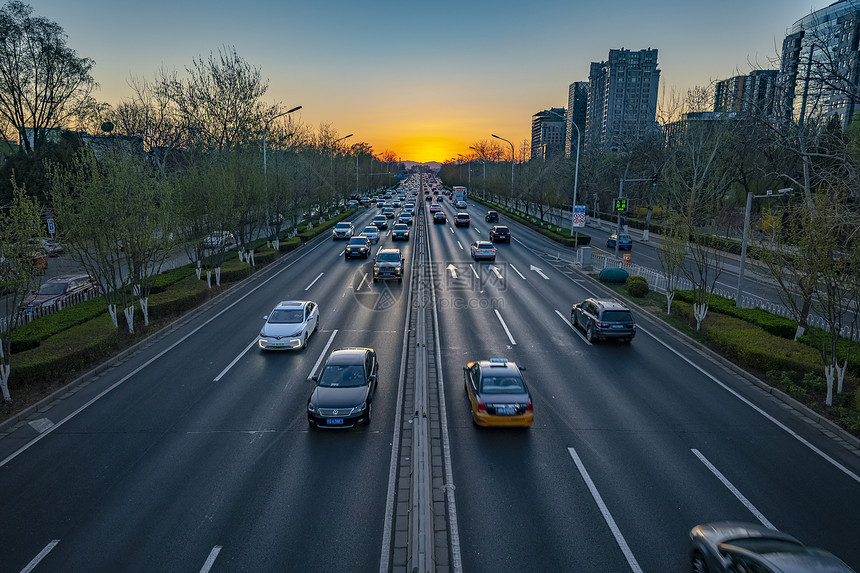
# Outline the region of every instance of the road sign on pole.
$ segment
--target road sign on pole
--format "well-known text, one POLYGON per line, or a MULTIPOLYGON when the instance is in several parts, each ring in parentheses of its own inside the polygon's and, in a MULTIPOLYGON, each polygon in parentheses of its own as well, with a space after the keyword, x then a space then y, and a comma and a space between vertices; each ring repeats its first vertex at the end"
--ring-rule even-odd
POLYGON ((47 226, 49 234, 53 237, 53 236, 55 232, 55 227, 54 220, 50 218, 47 221, 47 226))
POLYGON ((573 227, 585 227, 586 215, 586 208, 583 204, 574 206, 573 219, 573 227))
POLYGON ((627 212, 627 199, 622 198, 614 199, 614 211, 620 213, 627 212))

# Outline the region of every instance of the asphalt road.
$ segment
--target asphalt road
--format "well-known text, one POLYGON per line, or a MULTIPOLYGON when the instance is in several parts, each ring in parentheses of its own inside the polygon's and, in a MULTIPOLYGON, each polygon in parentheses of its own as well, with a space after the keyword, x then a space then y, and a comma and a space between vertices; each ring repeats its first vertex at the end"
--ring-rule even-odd
MULTIPOLYGON (((385 524, 408 288, 411 280, 371 284, 368 261, 342 259, 343 242, 322 238, 271 265, 93 380, 79 387, 0 436, 0 490, 6 495, 0 515, 0 571, 378 571, 388 535, 385 524), (348 431, 315 431, 306 424, 305 403, 314 385, 309 379, 332 348, 372 346, 380 358, 380 382, 371 426, 348 431), (321 327, 302 352, 263 354, 253 344, 263 318, 279 300, 308 298, 321 304, 321 327)), ((512 224, 513 243, 498 246, 497 262, 472 262, 467 245, 488 235, 482 209, 471 206, 472 227, 453 228, 454 207, 446 202, 449 224, 429 225, 447 414, 454 493, 463 571, 686 571, 686 534, 694 524, 717 520, 766 521, 812 545, 829 549, 860 570, 856 509, 860 501, 860 458, 801 417, 726 369, 702 357, 643 316, 633 343, 589 343, 568 324, 571 304, 601 291, 583 276, 554 268, 547 238, 512 224), (503 356, 523 366, 535 403, 535 425, 529 429, 480 429, 471 424, 461 371, 466 361, 503 356)), ((370 208, 355 217, 358 230, 378 212, 370 208)), ((401 243, 410 270, 413 243, 401 243)), ((392 243, 387 233, 373 251, 392 243)))

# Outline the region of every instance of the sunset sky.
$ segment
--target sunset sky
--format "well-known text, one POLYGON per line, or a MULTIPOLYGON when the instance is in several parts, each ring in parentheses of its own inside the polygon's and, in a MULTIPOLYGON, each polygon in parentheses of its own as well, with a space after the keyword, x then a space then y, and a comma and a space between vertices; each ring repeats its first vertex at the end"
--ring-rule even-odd
POLYGON ((609 49, 659 49, 660 93, 667 95, 755 69, 771 68, 787 31, 796 20, 833 2, 818 0, 725 0, 718 2, 604 0, 600 1, 546 0, 539 2, 439 0, 427 3, 383 1, 355 2, 342 0, 217 2, 197 0, 30 0, 36 14, 58 22, 68 34, 68 44, 81 55, 95 59, 94 77, 101 87, 95 97, 115 105, 130 93, 127 83, 131 76, 151 78, 159 68, 183 70, 194 59, 228 45, 270 80, 266 100, 304 108, 294 115, 315 129, 327 122, 341 135, 355 133, 349 142, 367 141, 377 154, 390 149, 402 160, 441 161, 469 154, 469 147, 495 133, 518 144, 529 137, 531 116, 542 109, 566 106, 569 83, 587 80, 590 62, 607 60, 609 49))

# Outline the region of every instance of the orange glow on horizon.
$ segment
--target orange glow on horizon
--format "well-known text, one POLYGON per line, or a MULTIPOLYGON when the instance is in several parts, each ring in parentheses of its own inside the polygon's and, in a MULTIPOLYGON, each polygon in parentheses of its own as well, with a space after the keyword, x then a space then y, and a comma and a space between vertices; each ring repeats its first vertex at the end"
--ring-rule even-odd
POLYGON ((442 136, 416 136, 392 141, 389 148, 396 154, 399 160, 405 160, 423 163, 434 161, 442 163, 451 158, 456 158, 458 153, 464 153, 464 149, 468 151, 469 144, 456 139, 442 136))

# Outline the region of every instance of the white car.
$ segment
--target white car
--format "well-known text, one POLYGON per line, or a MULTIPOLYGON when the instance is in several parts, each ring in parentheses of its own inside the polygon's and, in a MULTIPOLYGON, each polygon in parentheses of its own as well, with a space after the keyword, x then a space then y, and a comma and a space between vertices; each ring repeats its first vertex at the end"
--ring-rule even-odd
POLYGON ((371 225, 364 228, 360 234, 366 236, 373 244, 378 243, 379 239, 379 230, 375 225, 371 225))
POLYGON ((212 249, 224 247, 231 247, 234 243, 234 235, 228 231, 215 231, 205 238, 203 242, 204 247, 212 249))
POLYGON ((292 300, 279 302, 269 315, 264 316, 265 323, 260 332, 258 339, 258 346, 264 350, 281 350, 306 348, 310 335, 318 329, 320 313, 317 303, 310 301, 303 301, 292 300))
POLYGON ((467 203, 464 201, 460 200, 455 203, 456 208, 461 209, 466 209, 467 207, 467 203))
POLYGON ((350 222, 338 222, 332 230, 333 239, 343 239, 348 240, 353 236, 354 232, 353 224, 350 222))
POLYGON ((441 211, 441 206, 437 203, 432 203, 430 206, 430 212, 433 213, 441 211))

